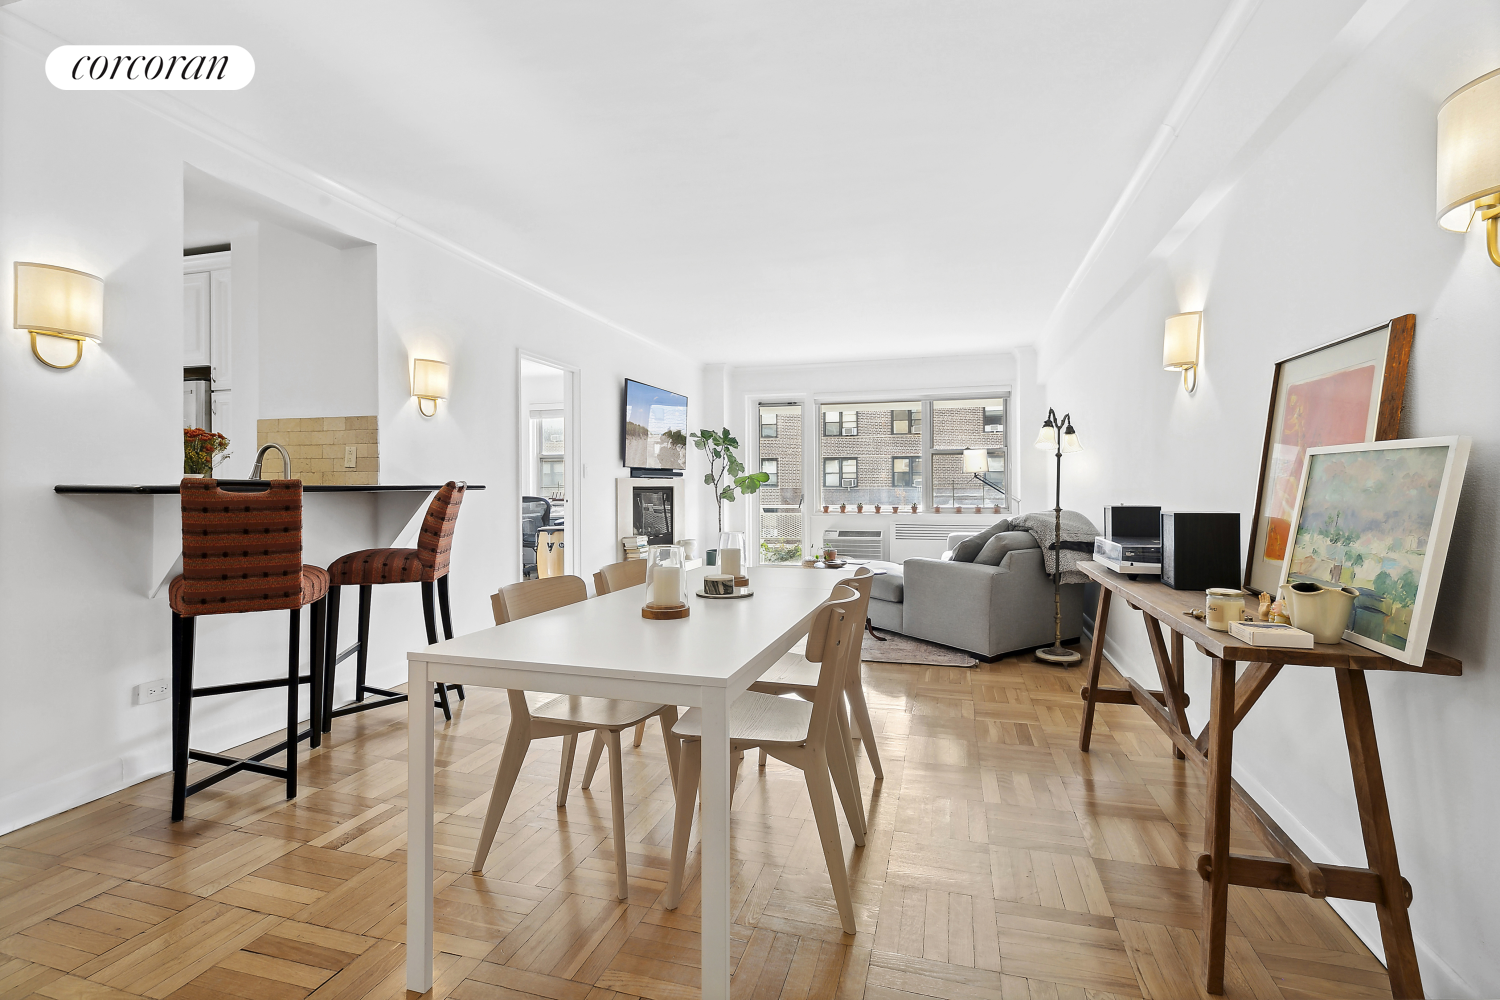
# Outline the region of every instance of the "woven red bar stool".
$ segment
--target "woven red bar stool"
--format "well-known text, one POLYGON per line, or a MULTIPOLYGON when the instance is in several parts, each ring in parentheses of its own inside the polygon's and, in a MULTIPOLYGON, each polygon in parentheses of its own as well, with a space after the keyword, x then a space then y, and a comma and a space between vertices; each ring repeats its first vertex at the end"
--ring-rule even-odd
POLYGON ((314 748, 321 743, 320 720, 328 575, 322 568, 302 564, 302 483, 286 479, 226 492, 215 479, 183 479, 180 485, 184 572, 168 586, 173 625, 173 771, 172 822, 184 819, 186 797, 242 771, 286 779, 286 798, 296 797, 297 743, 306 738, 314 748), (287 677, 195 688, 193 682, 197 618, 203 616, 289 609, 290 615, 288 670, 287 677), (287 688, 287 739, 244 759, 189 748, 192 699, 277 687, 287 688), (301 608, 313 605, 308 640, 311 660, 309 675, 299 675, 301 608), (298 734, 298 687, 305 682, 312 688, 310 729, 298 734), (186 782, 190 760, 221 764, 221 769, 193 783, 186 782), (285 750, 285 767, 269 765, 265 760, 285 750))
MULTIPOLYGON (((329 564, 330 589, 327 622, 329 651, 323 688, 322 731, 330 732, 332 719, 407 701, 407 695, 367 685, 366 678, 369 644, 370 606, 373 585, 420 582, 428 644, 438 642, 434 606, 434 589, 440 609, 444 638, 453 639, 448 590, 448 573, 452 536, 466 485, 450 481, 437 491, 426 512, 416 548, 367 549, 350 553, 329 564), (355 644, 339 653, 337 644, 341 587, 359 586, 358 636, 355 644), (356 655, 355 701, 336 710, 333 706, 336 665, 351 655, 356 655), (367 702, 366 694, 379 696, 367 702)), ((461 700, 465 696, 461 685, 435 684, 436 705, 450 721, 452 716, 447 691, 455 688, 461 700)))

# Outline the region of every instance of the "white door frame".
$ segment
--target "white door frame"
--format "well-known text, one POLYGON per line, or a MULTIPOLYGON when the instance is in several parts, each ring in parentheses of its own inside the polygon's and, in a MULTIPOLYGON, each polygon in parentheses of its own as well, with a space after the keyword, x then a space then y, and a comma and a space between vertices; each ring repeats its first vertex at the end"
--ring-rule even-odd
MULTIPOLYGON (((519 348, 515 367, 517 448, 515 483, 518 491, 514 498, 515 526, 519 532, 520 518, 519 506, 524 484, 529 481, 530 431, 529 412, 525 401, 521 361, 527 361, 548 366, 563 372, 564 394, 562 404, 564 420, 564 466, 567 520, 564 539, 564 573, 582 576, 578 570, 583 550, 581 431, 581 399, 578 390, 579 368, 551 357, 519 348)), ((517 546, 516 580, 522 579, 523 567, 521 548, 517 546)))

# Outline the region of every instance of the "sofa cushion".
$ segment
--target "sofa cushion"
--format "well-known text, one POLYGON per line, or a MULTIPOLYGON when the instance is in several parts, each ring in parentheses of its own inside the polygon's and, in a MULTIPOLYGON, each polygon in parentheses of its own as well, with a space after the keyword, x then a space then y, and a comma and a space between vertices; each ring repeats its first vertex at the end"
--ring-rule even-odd
POLYGON ((1007 519, 1000 521, 981 532, 971 536, 958 544, 953 551, 952 561, 959 562, 973 562, 982 550, 991 537, 999 533, 1009 531, 1010 523, 1007 519))
POLYGON ((871 599, 895 603, 901 603, 904 599, 904 580, 901 573, 888 573, 874 577, 871 588, 871 599))
POLYGON ((972 560, 975 564, 998 566, 1009 552, 1020 549, 1039 548, 1035 538, 1028 532, 1007 530, 995 534, 989 538, 978 555, 972 560))

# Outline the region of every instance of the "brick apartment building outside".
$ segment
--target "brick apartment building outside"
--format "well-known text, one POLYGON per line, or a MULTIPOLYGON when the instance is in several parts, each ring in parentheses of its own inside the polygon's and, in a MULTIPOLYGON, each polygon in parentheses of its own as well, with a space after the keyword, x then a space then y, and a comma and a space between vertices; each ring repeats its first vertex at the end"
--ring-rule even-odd
POLYGON ((795 406, 763 406, 759 434, 760 470, 774 474, 760 494, 763 539, 801 539, 801 515, 785 509, 800 504, 805 511, 817 505, 889 505, 907 509, 911 506, 991 505, 1000 502, 1000 495, 963 471, 962 449, 978 447, 991 452, 989 479, 997 483, 1005 482, 1005 398, 966 401, 935 401, 929 409, 933 423, 933 454, 924 453, 921 403, 851 404, 849 408, 824 407, 816 429, 819 452, 813 464, 818 481, 803 485, 802 409, 795 406), (931 502, 923 497, 927 476, 934 475, 931 502))

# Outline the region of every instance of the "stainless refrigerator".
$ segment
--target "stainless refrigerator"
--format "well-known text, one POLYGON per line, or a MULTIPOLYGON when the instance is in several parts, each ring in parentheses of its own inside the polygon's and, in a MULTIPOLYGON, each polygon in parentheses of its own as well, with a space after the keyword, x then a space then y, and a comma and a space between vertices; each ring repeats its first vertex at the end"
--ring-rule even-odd
POLYGON ((206 430, 213 430, 212 421, 212 400, 211 381, 207 378, 186 377, 184 381, 183 394, 183 412, 184 428, 200 428, 206 430))

